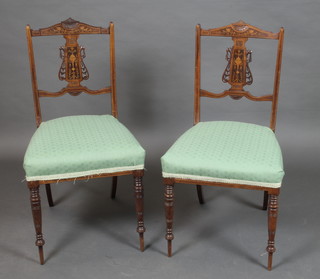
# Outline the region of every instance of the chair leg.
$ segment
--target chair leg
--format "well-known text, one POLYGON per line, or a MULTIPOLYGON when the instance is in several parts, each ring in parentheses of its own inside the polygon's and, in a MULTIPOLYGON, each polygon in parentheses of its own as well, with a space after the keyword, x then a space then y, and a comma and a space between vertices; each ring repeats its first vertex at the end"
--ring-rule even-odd
POLYGON ((52 207, 54 206, 54 201, 53 203, 51 188, 50 184, 45 184, 46 189, 46 193, 49 206, 52 207))
POLYGON ((45 264, 44 263, 43 245, 45 244, 42 233, 42 223, 41 208, 41 204, 39 190, 39 186, 40 186, 38 182, 28 182, 28 186, 30 193, 30 200, 33 218, 36 234, 36 240, 35 245, 38 246, 40 262, 41 265, 45 264))
POLYGON ((263 208, 262 206, 263 211, 264 210, 267 210, 268 206, 268 191, 264 191, 263 208))
POLYGON ((117 176, 113 176, 112 179, 112 184, 111 195, 111 199, 115 199, 116 195, 117 185, 117 178, 118 178, 117 176))
POLYGON ((173 220, 174 206, 173 208, 174 202, 174 193, 173 189, 174 187, 174 183, 166 181, 165 182, 165 190, 164 194, 165 200, 165 205, 166 225, 166 235, 165 237, 167 241, 167 249, 168 257, 172 257, 172 240, 174 239, 173 230, 173 220))
POLYGON ((278 209, 278 195, 273 194, 269 194, 268 201, 269 199, 268 206, 268 245, 266 249, 268 253, 268 270, 272 270, 272 261, 273 253, 276 251, 275 246, 275 237, 277 221, 278 209))
POLYGON ((197 185, 197 193, 199 201, 200 204, 204 204, 204 200, 203 196, 202 187, 201 185, 197 185))
POLYGON ((142 181, 143 171, 144 170, 139 170, 141 171, 134 171, 133 175, 134 179, 134 185, 135 203, 137 219, 137 232, 139 233, 140 245, 140 250, 144 252, 144 234, 145 230, 146 230, 144 226, 143 213, 144 210, 143 205, 143 198, 144 194, 142 181))

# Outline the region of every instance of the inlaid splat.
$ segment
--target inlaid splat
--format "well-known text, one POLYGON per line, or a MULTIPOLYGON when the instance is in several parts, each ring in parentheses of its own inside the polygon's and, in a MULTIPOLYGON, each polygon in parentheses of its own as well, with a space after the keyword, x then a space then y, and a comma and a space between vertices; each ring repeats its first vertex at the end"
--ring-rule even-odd
POLYGON ((67 87, 70 88, 75 87, 79 87, 82 80, 86 80, 90 77, 87 69, 83 61, 85 57, 85 51, 84 47, 80 46, 79 45, 77 40, 79 35, 65 35, 66 42, 65 46, 60 47, 60 58, 62 59, 62 63, 59 72, 59 80, 66 80, 68 83, 67 87))
MULTIPOLYGON (((253 80, 252 74, 248 64, 252 61, 252 50, 247 50, 245 44, 248 38, 233 38, 234 46, 226 50, 226 59, 228 63, 224 72, 222 76, 222 81, 231 85, 229 91, 233 92, 238 93, 244 92, 243 86, 252 84, 253 80)), ((231 97, 237 99, 242 96, 231 95, 231 97)))

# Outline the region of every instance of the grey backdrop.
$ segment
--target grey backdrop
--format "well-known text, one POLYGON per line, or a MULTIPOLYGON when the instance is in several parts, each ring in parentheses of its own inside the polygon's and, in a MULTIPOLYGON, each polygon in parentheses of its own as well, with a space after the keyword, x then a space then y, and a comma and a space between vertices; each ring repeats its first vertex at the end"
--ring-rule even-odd
MULTIPOLYGON (((196 1, 192 0, 106 0, 76 1, 2 0, 0 5, 1 97, 0 110, 1 140, 0 144, 1 184, 0 213, 0 278, 110 278, 318 278, 320 270, 319 263, 320 252, 319 189, 320 136, 319 57, 320 34, 319 25, 320 0, 239 0, 196 1), (240 19, 276 33, 281 26, 285 26, 285 41, 278 116, 277 135, 283 151, 286 174, 280 198, 280 209, 273 272, 268 272, 265 267, 267 260, 264 250, 267 238, 266 213, 260 210, 263 193, 217 188, 204 188, 207 203, 203 206, 198 205, 194 188, 186 185, 176 186, 176 202, 174 256, 170 259, 165 256, 166 244, 163 238, 165 226, 163 214, 161 172, 159 159, 178 136, 192 125, 194 48, 194 26, 200 22, 204 28, 223 26, 240 19), (111 20, 115 22, 118 99, 120 120, 132 131, 147 152, 145 183, 145 222, 147 229, 145 239, 147 247, 144 253, 138 252, 138 238, 136 233, 131 177, 120 178, 117 200, 109 200, 110 179, 102 179, 88 182, 60 183, 52 188, 57 207, 48 208, 45 198, 43 204, 46 264, 40 267, 34 241, 34 233, 26 184, 21 182, 24 176, 22 165, 24 152, 35 129, 32 95, 24 27, 28 24, 35 28, 46 27, 69 17, 95 25, 105 25, 111 20)), ((268 125, 269 105, 246 101, 208 100, 203 105, 202 120, 231 120, 248 121, 268 125)), ((83 95, 76 98, 68 96, 58 99, 49 99, 42 102, 44 119, 73 114, 110 113, 109 96, 92 97, 83 95)), ((224 39, 206 39, 204 45, 203 69, 205 70, 203 84, 207 89, 224 88, 219 80, 225 65, 224 50, 232 42, 224 39)), ((64 41, 37 39, 40 84, 42 88, 57 88, 64 84, 49 77, 56 77, 59 65, 58 48, 64 41)), ((265 47, 259 43, 247 43, 253 50, 252 70, 255 83, 252 87, 261 95, 270 92, 272 84, 263 77, 272 75, 274 61, 264 57, 274 54, 275 44, 270 43, 265 47)), ((107 58, 103 59, 108 44, 103 39, 93 44, 84 40, 83 45, 87 47, 86 63, 92 77, 90 85, 103 86, 108 78, 107 58)))

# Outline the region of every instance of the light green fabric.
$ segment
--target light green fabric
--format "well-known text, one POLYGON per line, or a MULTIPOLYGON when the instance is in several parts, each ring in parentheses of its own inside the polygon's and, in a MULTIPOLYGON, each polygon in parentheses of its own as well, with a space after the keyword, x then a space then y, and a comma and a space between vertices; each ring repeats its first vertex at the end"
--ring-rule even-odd
POLYGON ((59 118, 42 123, 33 136, 26 152, 24 160, 24 166, 27 181, 69 178, 111 172, 128 170, 143 169, 145 156, 145 152, 134 137, 124 125, 111 115, 84 115, 80 116, 71 116, 59 118))
POLYGON ((182 135, 165 154, 161 159, 163 176, 168 177, 201 180, 207 180, 217 182, 225 182, 270 187, 276 188, 281 186, 281 182, 284 175, 282 157, 280 147, 272 130, 267 127, 246 123, 226 121, 215 121, 213 122, 201 122, 194 126, 182 135))

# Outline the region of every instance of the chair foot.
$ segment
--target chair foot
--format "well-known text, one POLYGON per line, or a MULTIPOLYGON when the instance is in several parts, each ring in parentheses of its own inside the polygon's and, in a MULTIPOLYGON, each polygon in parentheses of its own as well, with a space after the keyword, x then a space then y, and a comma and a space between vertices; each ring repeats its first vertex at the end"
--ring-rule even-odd
POLYGON ((54 204, 52 196, 51 188, 50 184, 45 184, 46 193, 49 206, 52 207, 54 206, 54 204))
POLYGON ((140 251, 143 252, 144 252, 144 234, 143 233, 139 233, 140 247, 140 251))
POLYGON ((115 199, 116 195, 117 185, 117 178, 119 177, 115 176, 113 177, 112 178, 112 184, 111 195, 111 199, 115 199))
POLYGON ((267 210, 268 206, 268 191, 264 191, 263 205, 262 210, 267 210))
POLYGON ((42 266, 44 263, 44 259, 43 246, 39 246, 38 249, 39 253, 39 257, 40 263, 42 266))
POLYGON ((272 265, 273 253, 268 253, 268 270, 271 271, 272 269, 272 265))
POLYGON ((200 204, 204 204, 204 200, 203 196, 202 187, 201 185, 197 185, 197 193, 199 201, 200 204))
POLYGON ((167 240, 167 245, 168 253, 168 257, 171 257, 172 255, 172 240, 167 240))

